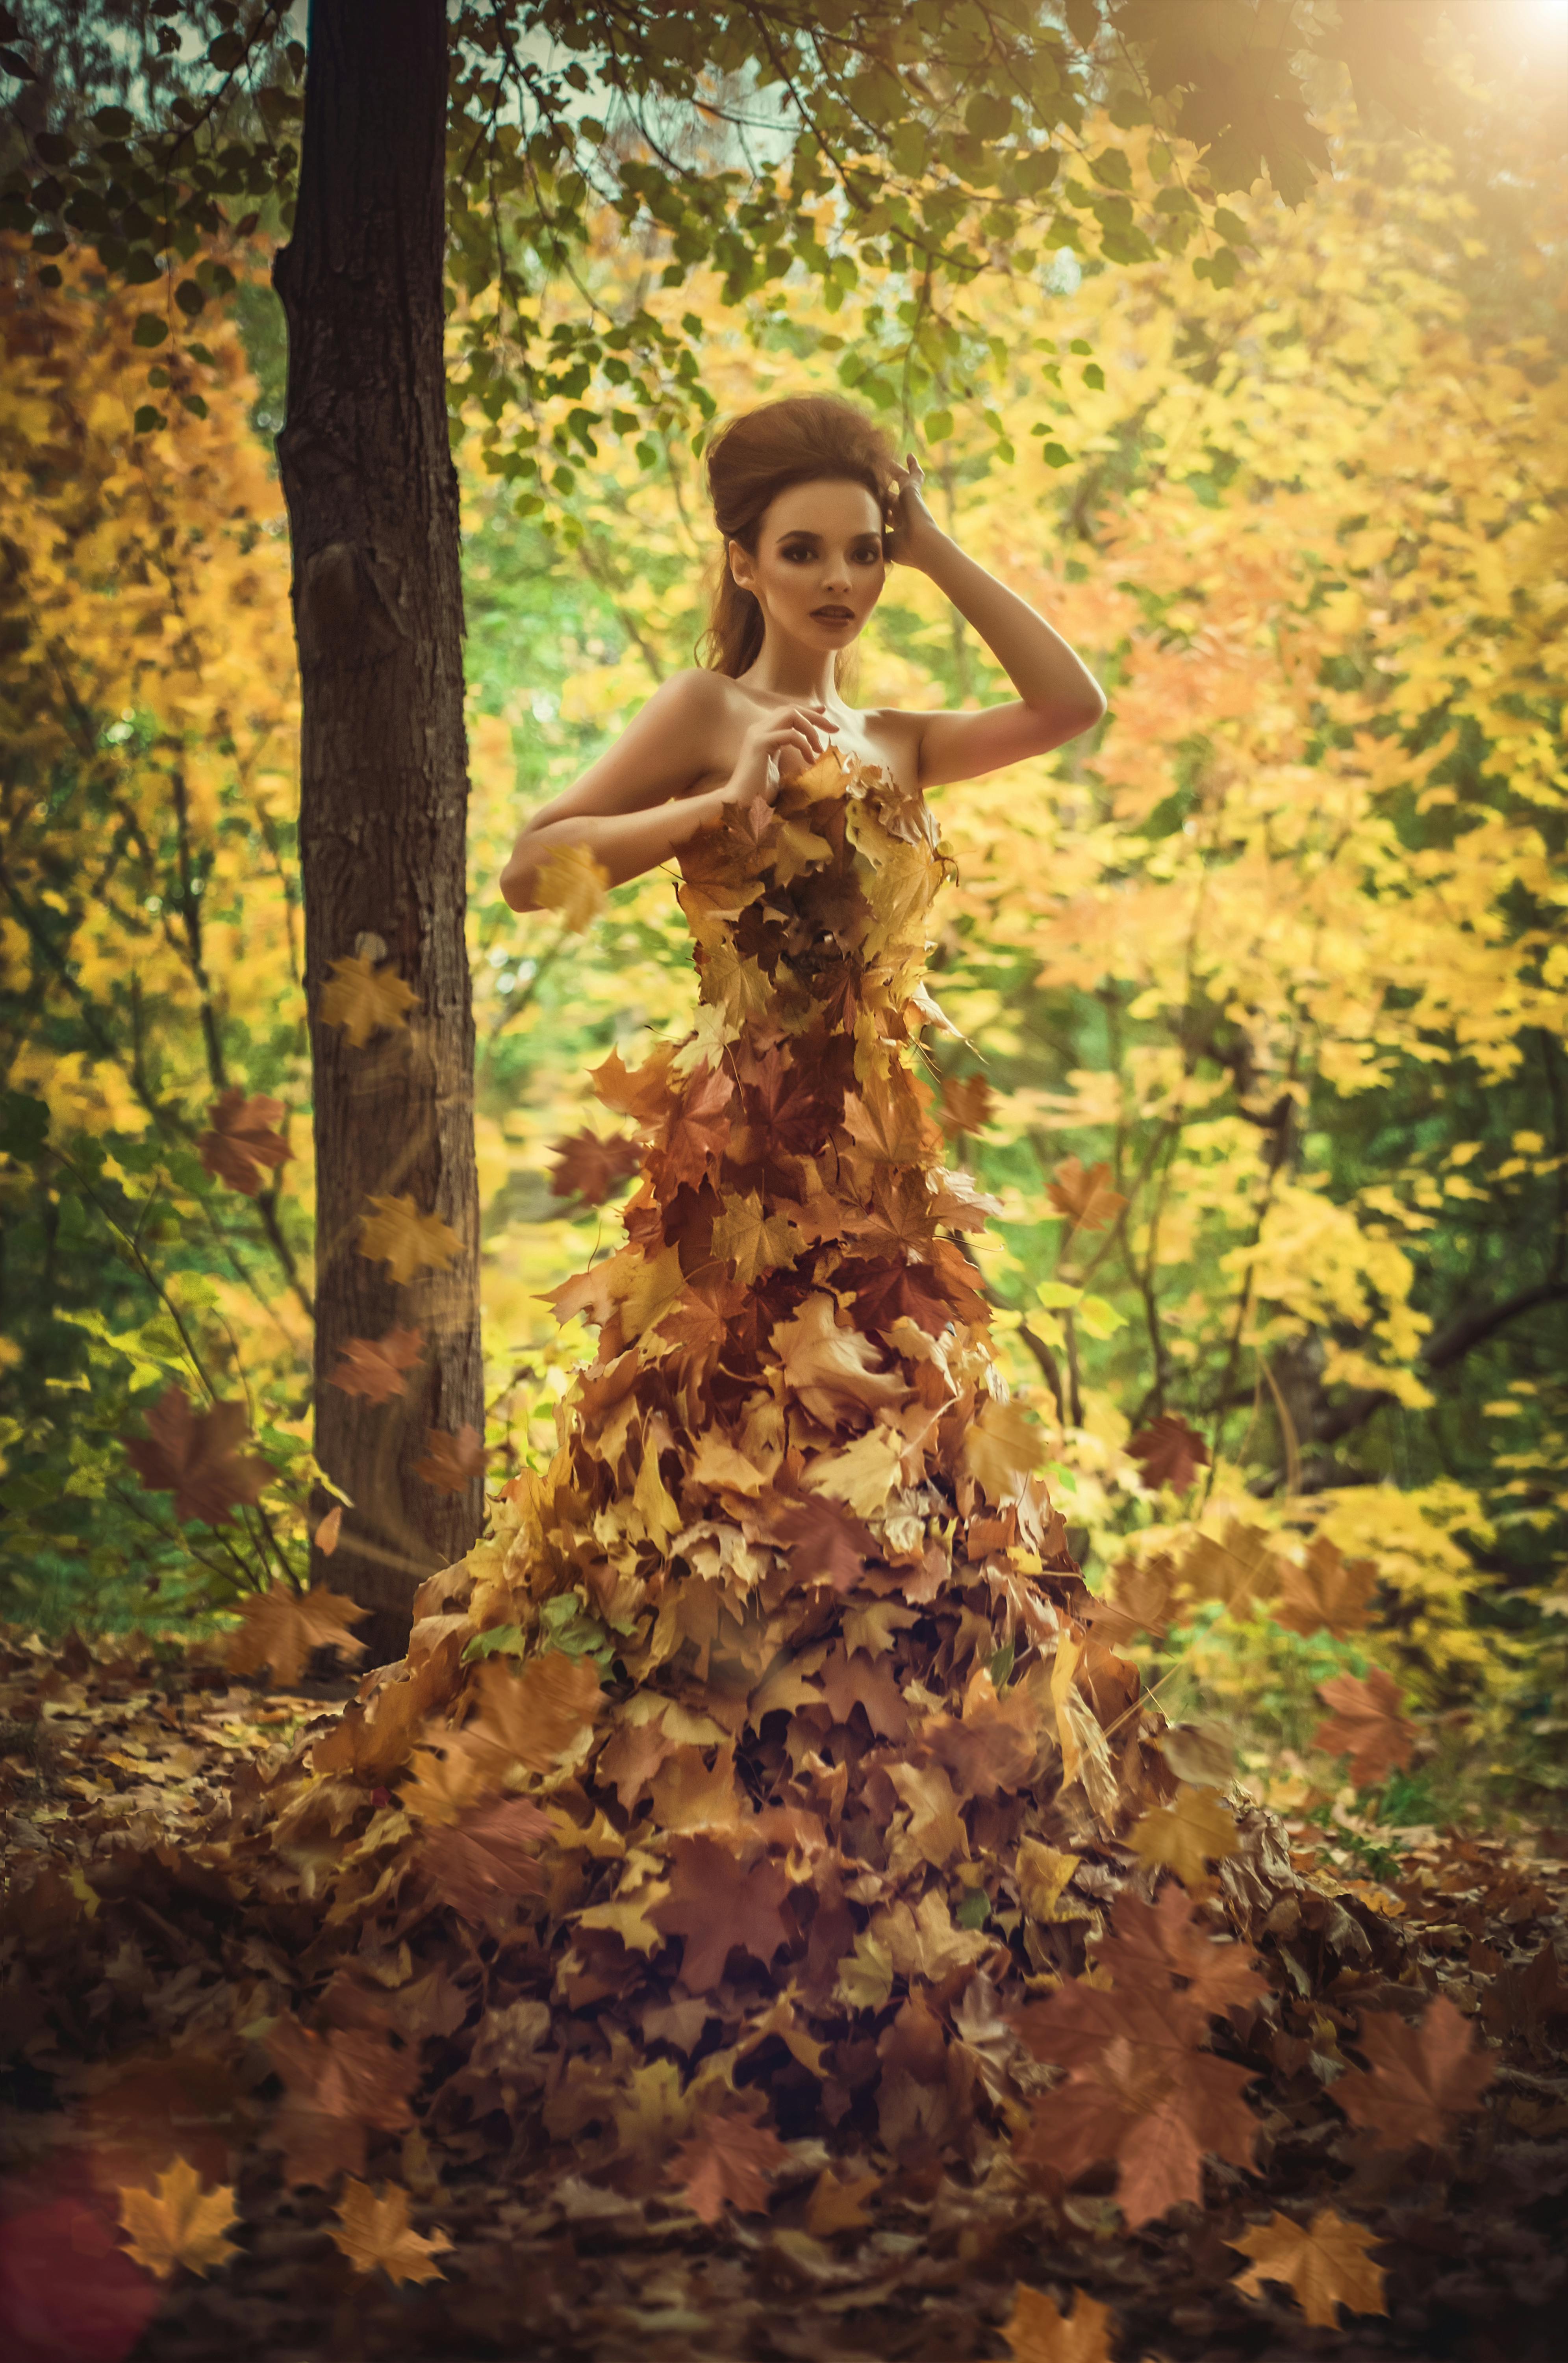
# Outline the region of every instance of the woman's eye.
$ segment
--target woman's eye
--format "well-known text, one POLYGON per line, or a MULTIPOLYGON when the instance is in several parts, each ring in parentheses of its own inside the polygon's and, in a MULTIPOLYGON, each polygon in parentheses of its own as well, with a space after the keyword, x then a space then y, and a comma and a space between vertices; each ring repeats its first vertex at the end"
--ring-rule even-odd
POLYGON ((809 560, 814 554, 808 546, 790 546, 784 550, 783 555, 786 560, 809 560))

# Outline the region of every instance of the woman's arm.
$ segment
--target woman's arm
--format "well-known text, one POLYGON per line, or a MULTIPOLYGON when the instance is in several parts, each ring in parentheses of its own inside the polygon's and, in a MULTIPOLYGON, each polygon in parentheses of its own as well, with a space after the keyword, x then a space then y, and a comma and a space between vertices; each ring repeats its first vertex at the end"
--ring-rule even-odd
POLYGON ((777 791, 777 769, 770 788, 767 759, 784 757, 792 764, 815 760, 832 726, 803 708, 765 717, 747 732, 722 785, 701 794, 691 793, 695 782, 724 763, 723 688, 716 675, 700 671, 681 674, 661 685, 619 738, 564 793, 539 809, 520 832, 499 882, 503 898, 517 912, 538 908, 535 890, 538 870, 552 853, 567 846, 587 845, 617 886, 658 866, 732 803, 777 791))
POLYGON ((901 494, 893 530, 892 557, 926 573, 952 602, 1010 676, 1019 701, 974 712, 942 712, 920 716, 920 781, 922 787, 974 777, 1027 757, 1038 755, 1094 727, 1106 712, 1106 699, 1097 682, 1066 641, 1025 602, 965 553, 937 525, 921 495, 922 471, 911 454, 907 471, 900 471, 901 494))

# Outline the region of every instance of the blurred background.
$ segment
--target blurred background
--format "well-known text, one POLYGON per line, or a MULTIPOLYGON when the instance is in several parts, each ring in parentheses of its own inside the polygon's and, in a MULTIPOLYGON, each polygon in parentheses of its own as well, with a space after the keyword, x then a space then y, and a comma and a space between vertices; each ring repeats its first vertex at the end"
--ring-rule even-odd
MULTIPOLYGON (((1066 632, 1108 688, 1104 726, 1052 757, 932 798, 958 875, 939 908, 932 985, 955 1032, 926 1037, 953 1149, 1006 1209, 978 1246, 1006 1371, 1045 1430, 1049 1480, 1090 1583, 1146 1610, 1145 1671, 1173 1712, 1223 1724, 1255 1794, 1329 1816, 1350 1857, 1375 1869, 1399 1836, 1461 1808, 1568 1820, 1568 1091, 1562 694, 1567 603, 1563 99, 1568 7, 1543 0, 1451 47, 1441 137, 1330 107, 1334 172, 1294 211, 1259 186, 1230 200, 1223 268, 1164 252, 1111 270, 1065 247, 1026 275, 998 256, 911 360, 904 283, 860 286, 854 309, 790 283, 730 302, 712 280, 664 288, 660 250, 606 221, 587 269, 598 305, 696 316, 714 417, 805 389, 847 391, 920 451, 938 520, 1066 632), (1379 1665, 1393 1674, 1422 1735, 1406 1766, 1357 1791, 1312 1747, 1319 1684, 1379 1665)), ((66 258, 52 290, 0 272, 0 615, 7 792, 4 877, 0 1615, 43 1630, 209 1621, 284 1563, 303 1570, 309 1449, 310 1077, 304 1017, 288 549, 271 442, 282 420, 284 348, 264 220, 204 334, 205 389, 155 443, 127 433, 145 372, 135 294, 66 258), (147 1406, 194 1368, 240 1400, 276 1481, 238 1521, 180 1524, 127 1460, 147 1406), (208 1103, 235 1082, 275 1099, 288 1160, 214 1162, 208 1103)), ((549 1459, 571 1370, 593 1342, 542 1295, 614 1241, 629 1170, 587 1070, 685 1035, 695 991, 684 926, 664 873, 616 892, 598 914, 513 915, 495 883, 516 831, 694 651, 716 556, 696 438, 627 429, 519 494, 502 402, 472 370, 451 390, 463 503, 489 1484, 549 1459)), ((859 660, 859 703, 980 704, 1007 693, 985 651, 924 581, 895 572, 859 660)), ((1153 202, 1148 130, 1104 128, 1126 159, 1132 216, 1153 202)), ((540 334, 582 301, 567 277, 540 299, 540 334)))

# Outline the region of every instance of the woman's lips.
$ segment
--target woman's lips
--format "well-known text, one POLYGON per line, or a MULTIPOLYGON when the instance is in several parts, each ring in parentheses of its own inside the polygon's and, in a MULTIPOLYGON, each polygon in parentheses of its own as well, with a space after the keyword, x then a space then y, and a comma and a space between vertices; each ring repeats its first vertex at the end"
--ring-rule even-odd
POLYGON ((834 606, 823 606, 811 611, 815 618, 827 621, 850 621, 854 619, 853 611, 846 608, 834 606))

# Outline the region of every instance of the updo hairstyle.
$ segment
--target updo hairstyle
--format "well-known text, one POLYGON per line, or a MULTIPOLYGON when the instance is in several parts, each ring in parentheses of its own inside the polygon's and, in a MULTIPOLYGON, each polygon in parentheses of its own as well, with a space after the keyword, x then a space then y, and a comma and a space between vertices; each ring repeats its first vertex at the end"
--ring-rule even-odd
MULTIPOLYGON (((705 466, 715 521, 724 543, 707 628, 698 645, 699 660, 709 668, 736 678, 755 663, 763 645, 765 623, 756 597, 735 583, 728 564, 727 545, 734 540, 755 557, 764 515, 778 494, 795 484, 827 480, 861 483, 875 500, 886 533, 896 492, 894 452, 881 430, 857 408, 835 397, 811 395, 778 400, 744 414, 724 426, 709 446, 705 466)), ((841 676, 848 650, 836 660, 841 676)))

